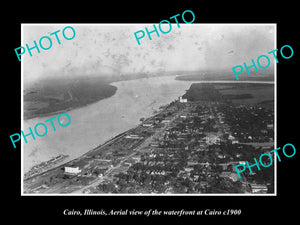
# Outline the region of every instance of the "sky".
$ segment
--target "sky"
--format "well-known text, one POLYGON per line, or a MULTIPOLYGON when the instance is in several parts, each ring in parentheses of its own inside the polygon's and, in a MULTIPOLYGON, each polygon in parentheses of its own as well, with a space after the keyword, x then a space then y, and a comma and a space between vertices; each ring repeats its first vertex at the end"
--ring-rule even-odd
MULTIPOLYGON (((156 33, 151 33, 152 41, 146 36, 140 40, 141 46, 137 43, 134 33, 147 27, 150 31, 154 29, 152 24, 26 24, 22 24, 22 33, 21 42, 24 47, 26 43, 30 47, 34 46, 33 41, 39 42, 40 38, 48 35, 52 41, 52 47, 48 50, 40 49, 41 53, 37 53, 36 49, 32 49, 32 58, 27 52, 22 56, 23 76, 26 81, 33 81, 42 77, 48 77, 93 75, 97 76, 123 74, 148 73, 160 73, 172 71, 191 71, 220 70, 231 73, 233 67, 245 62, 250 64, 251 58, 255 60, 261 55, 275 49, 275 24, 186 24, 182 22, 179 29, 176 24, 172 22, 172 30, 165 35, 159 31, 160 37, 157 37, 156 33), (67 25, 75 28, 76 36, 71 40, 65 40, 61 32, 67 25), (55 36, 49 34, 57 31, 61 44, 57 43, 55 36)), ((273 56, 269 55, 272 63, 268 69, 273 69, 274 61, 273 56)), ((71 30, 66 29, 66 37, 72 37, 71 30)), ((169 25, 165 23, 161 28, 167 32, 169 25)), ((43 40, 44 46, 48 45, 47 40, 43 40)))

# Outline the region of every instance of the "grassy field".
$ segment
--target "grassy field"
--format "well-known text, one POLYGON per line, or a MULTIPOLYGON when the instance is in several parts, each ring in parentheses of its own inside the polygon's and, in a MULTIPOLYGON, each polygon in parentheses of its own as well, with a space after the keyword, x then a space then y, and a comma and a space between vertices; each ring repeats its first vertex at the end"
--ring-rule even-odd
POLYGON ((236 98, 231 98, 232 103, 245 104, 259 104, 264 106, 268 108, 273 108, 274 106, 274 85, 272 84, 228 84, 224 85, 224 84, 220 85, 216 84, 215 87, 222 95, 228 98, 228 96, 236 96, 236 98), (244 98, 240 98, 240 96, 244 96, 244 98))

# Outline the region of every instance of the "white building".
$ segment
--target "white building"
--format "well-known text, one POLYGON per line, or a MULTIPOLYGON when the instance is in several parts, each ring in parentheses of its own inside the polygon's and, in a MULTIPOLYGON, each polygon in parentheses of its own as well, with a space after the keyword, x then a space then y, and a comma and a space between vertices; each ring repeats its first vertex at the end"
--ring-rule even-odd
POLYGON ((160 122, 164 124, 170 123, 171 120, 169 119, 165 119, 160 122))
POLYGON ((179 98, 179 102, 183 103, 187 103, 187 99, 183 98, 182 97, 181 95, 179 98))
POLYGON ((66 173, 77 174, 81 172, 82 171, 78 168, 80 167, 65 167, 65 171, 66 173))
POLYGON ((130 135, 126 135, 125 138, 130 139, 143 139, 143 137, 141 137, 135 134, 128 134, 130 135))
POLYGON ((266 185, 258 184, 250 184, 252 192, 253 193, 267 193, 268 189, 266 185))
POLYGON ((142 126, 145 127, 153 127, 153 124, 151 123, 143 123, 142 126))

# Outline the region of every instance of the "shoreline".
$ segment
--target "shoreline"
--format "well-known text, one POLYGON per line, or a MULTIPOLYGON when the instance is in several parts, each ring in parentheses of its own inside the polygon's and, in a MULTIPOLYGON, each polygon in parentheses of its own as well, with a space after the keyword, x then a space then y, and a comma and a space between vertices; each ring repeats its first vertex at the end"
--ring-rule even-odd
MULTIPOLYGON (((43 172, 30 177, 24 179, 24 175, 27 173, 22 174, 23 178, 23 179, 21 180, 26 181, 35 177, 40 176, 46 173, 50 172, 66 165, 73 162, 73 161, 77 161, 82 159, 91 153, 99 150, 106 145, 122 137, 136 129, 140 126, 142 122, 140 123, 134 127, 112 137, 103 143, 98 145, 95 147, 89 150, 83 154, 73 159, 66 161, 59 165, 55 166, 52 168, 48 170, 43 171, 43 172)), ((153 117, 157 115, 158 114, 153 114, 148 118, 146 119, 150 119, 153 117)))
POLYGON ((68 108, 58 110, 53 112, 49 112, 41 114, 28 116, 24 116, 24 111, 23 114, 24 118, 23 119, 24 121, 32 119, 45 117, 50 116, 57 114, 64 113, 62 112, 67 112, 72 110, 79 109, 83 107, 85 107, 92 104, 96 103, 105 99, 107 99, 113 96, 117 93, 117 87, 111 85, 116 88, 113 94, 107 97, 101 98, 91 102, 83 104, 68 107, 68 108))
POLYGON ((223 80, 190 80, 176 79, 177 81, 181 81, 185 82, 188 81, 196 83, 217 83, 217 84, 219 83, 232 84, 230 83, 235 84, 233 83, 242 84, 267 84, 274 85, 275 83, 275 81, 239 81, 223 80))
MULTIPOLYGON (((111 85, 116 88, 115 92, 111 95, 107 97, 102 98, 98 100, 83 104, 75 106, 67 107, 69 108, 59 110, 57 111, 40 114, 37 115, 25 116, 24 117, 23 120, 27 120, 44 117, 50 116, 61 113, 70 111, 76 109, 77 109, 96 103, 105 99, 107 99, 113 96, 117 93, 118 89, 116 86, 115 86, 111 84, 116 82, 112 82, 108 84, 111 85)), ((201 83, 226 83, 224 84, 232 83, 232 84, 236 83, 241 84, 245 83, 254 84, 268 84, 273 85, 276 83, 273 81, 241 81, 221 80, 199 80, 177 79, 177 77, 183 76, 181 75, 174 75, 176 81, 190 82, 201 83)), ((145 79, 143 78, 138 78, 141 79, 145 79)), ((24 115, 24 111, 23 114, 24 115)))

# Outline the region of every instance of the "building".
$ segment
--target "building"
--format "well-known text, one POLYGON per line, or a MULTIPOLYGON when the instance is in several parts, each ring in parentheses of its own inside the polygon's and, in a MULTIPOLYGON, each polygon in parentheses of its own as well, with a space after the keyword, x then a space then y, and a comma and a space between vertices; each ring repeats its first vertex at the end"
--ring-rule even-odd
POLYGON ((153 127, 153 124, 150 122, 146 122, 141 125, 144 127, 153 127))
POLYGON ((124 162, 124 165, 129 167, 132 166, 132 163, 128 162, 124 162))
POLYGON ((187 164, 188 167, 192 167, 199 164, 197 161, 188 161, 187 164))
POLYGON ((132 134, 128 134, 130 135, 126 135, 125 138, 130 139, 143 139, 143 137, 138 136, 140 135, 132 134))
POLYGON ((159 143, 155 142, 153 142, 149 144, 151 145, 149 146, 154 147, 159 147, 159 143))
POLYGON ((268 189, 266 185, 256 184, 250 184, 250 186, 253 194, 254 193, 267 193, 268 189))
POLYGON ((68 173, 73 174, 77 174, 81 172, 82 171, 78 168, 80 167, 65 167, 65 172, 68 173))
POLYGON ((164 124, 170 123, 171 120, 169 119, 165 119, 160 122, 164 124))
POLYGON ((230 134, 229 133, 228 139, 232 141, 235 140, 235 137, 230 134))
POLYGON ((219 159, 223 159, 226 158, 226 155, 218 153, 216 153, 216 154, 219 159))
POLYGON ((133 159, 131 160, 134 160, 134 163, 140 162, 141 161, 141 157, 140 156, 136 156, 131 158, 133 159))
POLYGON ((193 170, 193 167, 188 167, 184 168, 185 171, 189 173, 193 170))
POLYGON ((179 102, 182 103, 187 103, 187 99, 184 98, 183 99, 181 95, 179 98, 179 102))

